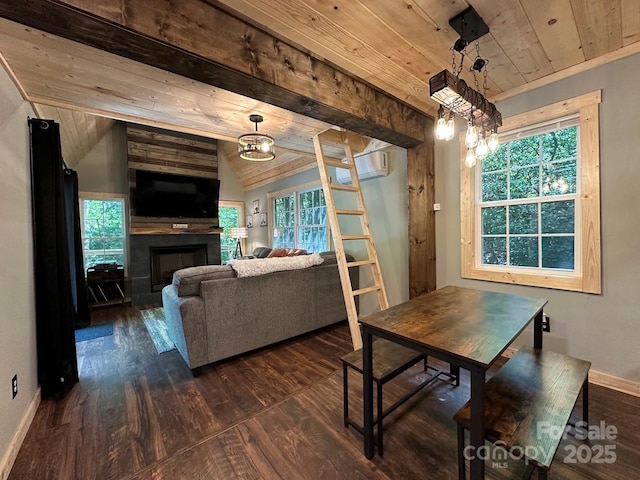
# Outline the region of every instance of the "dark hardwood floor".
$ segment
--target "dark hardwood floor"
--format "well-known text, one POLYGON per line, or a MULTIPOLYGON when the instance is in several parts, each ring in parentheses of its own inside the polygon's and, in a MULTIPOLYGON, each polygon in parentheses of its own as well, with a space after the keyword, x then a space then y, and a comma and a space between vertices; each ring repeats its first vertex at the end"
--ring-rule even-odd
MULTIPOLYGON (((8 479, 71 479, 166 480, 191 479, 457 479, 455 425, 451 415, 468 400, 469 382, 465 371, 459 388, 443 381, 425 389, 385 420, 385 455, 368 462, 362 452, 362 438, 355 430, 342 427, 342 374, 338 358, 352 349, 346 323, 204 369, 202 376, 194 379, 176 350, 158 355, 136 308, 103 310, 99 315, 116 323, 113 336, 77 343, 81 382, 64 398, 43 400, 8 479)), ((550 473, 550 480, 594 479, 599 480, 640 479, 640 399, 592 385, 590 403, 591 422, 616 426, 618 432, 616 440, 582 442, 572 438, 563 441, 550 473), (615 463, 564 463, 571 458, 571 449, 586 445, 582 458, 596 450, 595 445, 614 445, 615 463)), ((385 386, 385 404, 391 403, 424 377, 419 365, 385 386)), ((352 371, 349 375, 352 417, 358 418, 360 410, 361 377, 352 371)), ((510 468, 490 468, 489 478, 505 479, 522 470, 522 462, 510 462, 510 468)), ((578 420, 581 412, 578 406, 573 416, 578 420)))

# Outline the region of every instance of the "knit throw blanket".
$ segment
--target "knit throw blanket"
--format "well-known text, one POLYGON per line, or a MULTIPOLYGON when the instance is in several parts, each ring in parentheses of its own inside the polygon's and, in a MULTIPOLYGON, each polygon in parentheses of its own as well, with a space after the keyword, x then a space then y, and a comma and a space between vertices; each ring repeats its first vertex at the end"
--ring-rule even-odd
POLYGON ((246 259, 248 260, 234 259, 227 263, 234 269, 238 278, 256 276, 279 271, 302 269, 322 264, 324 260, 318 253, 312 253, 314 254, 289 257, 278 257, 259 259, 246 259))

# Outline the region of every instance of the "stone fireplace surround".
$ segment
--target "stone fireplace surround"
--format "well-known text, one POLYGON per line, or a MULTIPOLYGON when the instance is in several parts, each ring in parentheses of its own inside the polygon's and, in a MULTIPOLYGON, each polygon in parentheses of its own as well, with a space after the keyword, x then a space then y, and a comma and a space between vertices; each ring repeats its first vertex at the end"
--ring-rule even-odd
POLYGON ((151 248, 174 247, 201 245, 206 245, 207 255, 207 264, 221 264, 220 245, 220 234, 183 234, 132 234, 129 238, 129 277, 131 281, 131 297, 132 305, 136 306, 148 304, 156 304, 161 302, 161 291, 153 291, 151 276, 151 248))

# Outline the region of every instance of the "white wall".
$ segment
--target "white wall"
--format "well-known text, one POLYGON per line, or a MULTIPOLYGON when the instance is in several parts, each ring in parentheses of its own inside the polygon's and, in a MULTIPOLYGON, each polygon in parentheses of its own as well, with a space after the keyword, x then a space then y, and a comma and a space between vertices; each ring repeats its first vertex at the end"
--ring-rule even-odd
MULTIPOLYGON (((640 381, 640 257, 637 250, 640 245, 640 196, 637 192, 640 179, 640 163, 638 143, 638 113, 640 109, 640 95, 637 90, 637 80, 640 76, 640 55, 635 55, 501 102, 498 106, 504 118, 598 89, 603 89, 603 101, 600 106, 602 256, 603 274, 603 295, 595 295, 460 279, 459 155, 457 141, 446 144, 436 142, 436 201, 443 205, 436 218, 438 287, 449 284, 547 298, 549 303, 545 310, 551 317, 551 334, 545 334, 545 347, 592 361, 593 369, 623 378, 640 381)), ((531 343, 531 332, 525 332, 519 342, 531 343)))
POLYGON ((107 132, 101 139, 74 168, 78 174, 79 192, 113 193, 129 194, 127 159, 127 149, 125 123, 121 122, 116 122, 112 129, 107 132))
MULTIPOLYGON (((405 149, 394 147, 384 149, 388 154, 389 176, 374 178, 361 181, 363 196, 378 257, 389 304, 391 306, 401 303, 409 299, 409 267, 407 163, 407 153, 405 149)), ((370 293, 360 297, 360 315, 367 315, 380 309, 375 293, 370 293)), ((342 234, 361 234, 360 219, 342 216, 340 220, 342 234)), ((368 255, 365 242, 350 241, 345 244, 345 249, 358 260, 366 259, 368 255)), ((349 209, 358 207, 353 203, 349 203, 348 198, 353 198, 353 194, 335 192, 336 204, 340 207, 349 209)), ((361 287, 372 285, 373 281, 370 267, 361 267, 360 272, 361 287)))
POLYGON ((4 70, 0 67, 0 171, 0 221, 2 232, 0 244, 0 313, 0 390, 0 459, 4 457, 22 419, 37 389, 37 380, 34 290, 29 139, 27 116, 35 116, 29 104, 24 101, 4 70), (14 374, 18 375, 19 392, 15 400, 11 398, 11 379, 14 374))
POLYGON ((220 181, 220 200, 233 201, 245 201, 245 194, 237 178, 233 172, 220 148, 220 140, 218 143, 218 177, 220 181))

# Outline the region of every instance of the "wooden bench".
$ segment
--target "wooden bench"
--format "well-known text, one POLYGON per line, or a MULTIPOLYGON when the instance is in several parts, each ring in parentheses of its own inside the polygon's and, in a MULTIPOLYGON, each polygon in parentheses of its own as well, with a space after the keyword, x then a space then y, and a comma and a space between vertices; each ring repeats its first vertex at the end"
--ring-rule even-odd
MULTIPOLYGON (((383 339, 379 339, 373 342, 373 380, 377 388, 377 406, 374 424, 377 428, 376 442, 379 455, 383 456, 383 419, 423 388, 431 384, 442 375, 446 376, 455 381, 457 387, 459 383, 459 368, 451 366, 451 372, 447 373, 428 365, 428 355, 383 339), (434 374, 407 393, 387 409, 383 411, 383 386, 388 382, 420 361, 424 361, 424 371, 432 370, 434 374)), ((353 426, 361 435, 363 431, 362 426, 355 423, 349 416, 348 371, 349 367, 363 375, 363 367, 362 350, 360 349, 349 353, 341 358, 343 369, 343 414, 345 427, 353 426)))
MULTIPOLYGON (((510 452, 516 453, 528 463, 530 476, 537 469, 539 479, 545 479, 562 438, 558 433, 560 428, 564 432, 581 391, 583 392, 583 421, 588 423, 588 374, 591 363, 554 352, 525 347, 518 351, 485 385, 485 423, 486 439, 494 444, 498 443, 510 452)), ((458 455, 459 479, 466 479, 464 430, 470 428, 470 403, 468 402, 453 416, 458 425, 458 455)))

